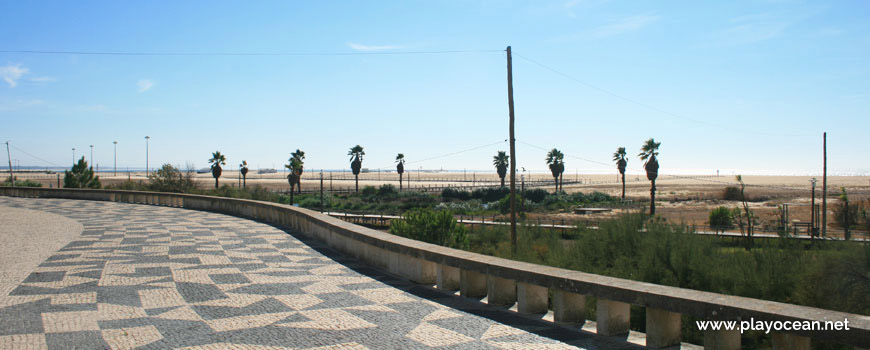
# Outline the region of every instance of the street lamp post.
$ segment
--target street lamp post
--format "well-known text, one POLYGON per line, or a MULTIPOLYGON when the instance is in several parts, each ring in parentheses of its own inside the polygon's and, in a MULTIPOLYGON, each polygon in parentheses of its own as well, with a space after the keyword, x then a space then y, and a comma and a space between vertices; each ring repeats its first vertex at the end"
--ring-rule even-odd
POLYGON ((117 141, 113 141, 114 153, 114 171, 113 169, 114 175, 112 176, 117 176, 117 141))
POLYGON ((77 163, 76 162, 75 148, 72 148, 73 158, 73 164, 77 163))
POLYGON ((92 168, 94 167, 93 158, 93 150, 94 146, 92 145, 90 145, 90 164, 92 168))
POLYGON ((145 136, 146 144, 146 179, 149 174, 149 144, 150 136, 145 136))

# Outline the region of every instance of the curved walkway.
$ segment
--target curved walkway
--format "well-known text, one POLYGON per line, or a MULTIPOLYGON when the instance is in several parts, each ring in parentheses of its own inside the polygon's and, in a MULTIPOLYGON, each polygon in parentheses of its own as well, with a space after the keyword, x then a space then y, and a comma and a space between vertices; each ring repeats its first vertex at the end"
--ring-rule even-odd
MULTIPOLYGON (((105 202, 0 197, 4 232, 27 230, 42 234, 39 243, 63 240, 52 226, 64 220, 48 213, 63 215, 84 225, 81 233, 29 271, 11 271, 27 277, 0 299, 0 349, 14 348, 57 349, 79 348, 154 349, 177 348, 204 349, 284 349, 289 348, 398 349, 438 347, 459 348, 537 348, 558 349, 572 346, 479 316, 452 308, 431 300, 446 297, 422 298, 426 293, 439 294, 356 264, 269 225, 225 215, 174 208, 105 202), (38 227, 28 220, 7 220, 7 216, 17 217, 23 213, 40 216, 38 227)), ((0 235, 0 245, 10 245, 23 236, 0 235)), ((24 269, 25 265, 1 265, 0 270, 24 269)), ((71 232, 67 221, 61 235, 71 232)))

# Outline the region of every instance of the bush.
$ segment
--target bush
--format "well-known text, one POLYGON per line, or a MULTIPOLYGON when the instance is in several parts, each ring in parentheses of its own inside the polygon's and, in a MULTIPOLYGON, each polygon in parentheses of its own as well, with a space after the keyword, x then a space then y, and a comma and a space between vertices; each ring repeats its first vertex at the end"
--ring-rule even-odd
POLYGON ((180 171, 179 169, 167 163, 162 165, 160 169, 148 175, 149 182, 148 186, 150 190, 161 192, 167 192, 184 193, 196 189, 196 184, 193 178, 193 170, 189 169, 185 172, 180 171))
POLYGON ((724 206, 719 207, 715 208, 710 212, 709 219, 709 223, 711 227, 715 230, 722 230, 733 227, 733 223, 731 211, 730 209, 724 206))
POLYGON ((71 170, 65 171, 64 182, 64 188, 86 188, 97 189, 101 187, 101 184, 98 176, 94 176, 94 172, 92 167, 89 167, 83 156, 77 163, 72 166, 71 170))
POLYGON ((534 203, 540 203, 544 201, 549 194, 549 192, 543 189, 536 189, 526 190, 524 194, 525 198, 534 203))
POLYGON ((429 209, 414 209, 405 213, 402 219, 396 219, 391 221, 390 226, 390 233, 400 236, 453 248, 463 249, 468 248, 469 242, 465 227, 457 223, 450 211, 436 211, 429 209))
MULTIPOLYGON (((23 180, 24 181, 15 179, 14 186, 19 187, 42 187, 42 184, 36 182, 29 179, 23 180)), ((0 186, 10 186, 13 184, 7 179, 5 182, 1 183, 0 182, 0 186)))
POLYGON ((471 193, 468 191, 460 190, 449 187, 442 189, 441 196, 444 200, 445 199, 467 200, 471 198, 471 193))
POLYGON ((364 186, 361 192, 361 194, 365 197, 372 197, 376 195, 378 190, 374 186, 366 185, 368 186, 364 186))
POLYGON ((482 188, 476 189, 471 193, 471 197, 482 201, 487 202, 497 201, 501 199, 506 195, 510 193, 510 189, 506 187, 496 187, 494 188, 482 188))
POLYGON ((743 199, 741 192, 739 188, 734 186, 728 186, 723 190, 723 194, 722 196, 724 200, 736 200, 738 201, 743 199))
POLYGON ((378 190, 377 195, 380 197, 391 197, 397 194, 398 192, 395 186, 391 184, 385 184, 381 186, 380 186, 378 190))

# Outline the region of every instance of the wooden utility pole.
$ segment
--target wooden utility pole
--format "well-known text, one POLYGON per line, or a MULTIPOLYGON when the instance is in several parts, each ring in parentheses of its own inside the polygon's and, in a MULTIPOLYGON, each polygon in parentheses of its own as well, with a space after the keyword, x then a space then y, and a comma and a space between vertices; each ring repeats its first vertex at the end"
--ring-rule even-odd
POLYGON ((827 198, 827 187, 826 156, 826 132, 823 132, 823 172, 822 195, 822 211, 821 215, 822 227, 822 237, 826 237, 826 230, 827 226, 826 222, 827 214, 826 206, 827 198))
POLYGON ((507 65, 508 100, 509 106, 509 133, 510 155, 510 199, 511 221, 511 244, 512 252, 516 254, 517 248, 516 217, 516 191, 515 184, 516 166, 515 137, 514 126, 515 122, 512 80, 512 67, 511 46, 506 47, 507 65))

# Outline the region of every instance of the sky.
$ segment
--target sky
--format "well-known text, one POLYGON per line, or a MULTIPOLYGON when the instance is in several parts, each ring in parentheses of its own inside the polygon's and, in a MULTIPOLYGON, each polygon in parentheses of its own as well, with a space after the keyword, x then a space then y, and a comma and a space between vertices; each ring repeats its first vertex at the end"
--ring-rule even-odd
POLYGON ((629 151, 629 173, 640 173, 643 165, 636 155, 650 136, 662 144, 659 159, 662 174, 820 174, 822 167, 822 132, 828 132, 828 174, 870 174, 870 136, 870 1, 617 1, 595 0, 541 1, 486 1, 180 1, 8 1, 0 3, 0 142, 10 141, 12 157, 21 166, 70 167, 74 154, 90 158, 90 145, 94 145, 94 163, 107 170, 113 163, 113 141, 117 141, 117 168, 144 169, 147 136, 150 167, 165 163, 202 168, 216 149, 226 155, 231 169, 245 159, 253 168, 281 168, 295 149, 306 151, 306 169, 349 169, 348 149, 358 144, 365 148, 364 168, 394 169, 396 153, 405 153, 408 169, 492 170, 492 155, 508 148, 508 115, 505 47, 512 46, 518 165, 532 171, 544 171, 546 151, 555 147, 565 153, 566 173, 616 173, 611 156, 620 145, 629 151))

